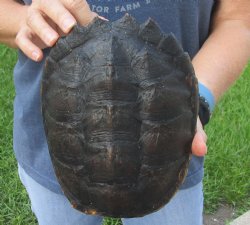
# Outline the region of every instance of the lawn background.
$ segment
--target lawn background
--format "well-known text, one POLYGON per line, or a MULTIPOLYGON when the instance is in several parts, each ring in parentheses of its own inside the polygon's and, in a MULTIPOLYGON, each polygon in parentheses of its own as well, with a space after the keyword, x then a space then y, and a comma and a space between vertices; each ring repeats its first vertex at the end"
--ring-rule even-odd
MULTIPOLYGON (((224 96, 214 111, 212 119, 206 129, 208 136, 208 143, 209 151, 205 161, 204 193, 205 197, 205 208, 206 212, 213 212, 221 204, 228 204, 235 207, 238 215, 250 209, 250 130, 250 63, 240 78, 230 90, 224 96)), ((14 94, 12 73, 16 58, 16 52, 1 45, 0 46, 0 225, 31 225, 36 224, 35 218, 31 213, 28 199, 26 193, 18 179, 17 172, 16 162, 13 155, 12 145, 13 105, 14 94)), ((119 221, 107 219, 104 223, 106 225, 119 225, 119 221)))

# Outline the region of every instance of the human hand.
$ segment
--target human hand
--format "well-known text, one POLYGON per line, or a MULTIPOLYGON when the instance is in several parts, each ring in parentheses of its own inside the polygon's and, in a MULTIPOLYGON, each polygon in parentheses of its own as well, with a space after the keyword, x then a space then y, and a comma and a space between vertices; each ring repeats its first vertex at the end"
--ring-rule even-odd
POLYGON ((200 119, 198 117, 197 122, 197 128, 196 133, 193 140, 192 145, 192 154, 198 156, 204 156, 207 152, 207 145, 206 147, 207 136, 204 130, 203 129, 200 119))
POLYGON ((82 25, 86 25, 92 21, 97 14, 91 11, 88 4, 85 0, 55 0, 51 1, 47 0, 33 0, 31 5, 27 7, 26 19, 20 24, 20 28, 17 34, 15 42, 20 49, 30 58, 35 61, 41 61, 43 57, 42 49, 53 46, 59 37, 68 33, 77 22, 82 25))

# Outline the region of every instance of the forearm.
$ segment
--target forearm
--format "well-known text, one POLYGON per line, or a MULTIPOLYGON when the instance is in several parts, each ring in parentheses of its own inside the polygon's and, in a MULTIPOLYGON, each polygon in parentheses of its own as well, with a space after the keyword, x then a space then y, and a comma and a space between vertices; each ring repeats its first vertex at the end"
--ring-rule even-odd
POLYGON ((193 60, 194 68, 199 81, 211 90, 217 102, 222 95, 238 77, 250 58, 250 27, 247 22, 247 21, 239 19, 234 20, 226 19, 225 20, 215 21, 213 25, 211 33, 209 37, 193 60))
POLYGON ((21 23, 25 20, 26 15, 27 7, 13 0, 1 0, 0 3, 0 43, 2 43, 6 44, 11 47, 17 47, 15 43, 15 39, 16 35, 20 28, 21 23))

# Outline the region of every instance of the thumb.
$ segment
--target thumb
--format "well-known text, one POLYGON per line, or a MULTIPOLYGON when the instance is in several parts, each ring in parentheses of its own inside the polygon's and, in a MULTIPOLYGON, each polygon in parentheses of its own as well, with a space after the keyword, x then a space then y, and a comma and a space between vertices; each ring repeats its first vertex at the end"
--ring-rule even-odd
POLYGON ((89 24, 94 18, 98 16, 97 13, 91 11, 91 10, 87 1, 85 0, 76 0, 72 2, 74 3, 70 3, 73 1, 64 1, 67 9, 68 8, 69 12, 70 11, 77 21, 77 22, 83 26, 85 26, 89 24))
POLYGON ((207 136, 202 127, 202 125, 199 118, 197 120, 197 130, 192 143, 192 153, 197 156, 204 156, 207 152, 207 145, 206 147, 207 136))

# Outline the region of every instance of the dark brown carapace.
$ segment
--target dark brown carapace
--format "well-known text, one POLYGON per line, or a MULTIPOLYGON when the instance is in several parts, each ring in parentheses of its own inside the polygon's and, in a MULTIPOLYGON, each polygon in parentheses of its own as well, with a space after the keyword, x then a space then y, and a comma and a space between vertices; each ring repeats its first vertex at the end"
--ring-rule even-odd
POLYGON ((97 18, 87 27, 76 26, 68 36, 61 38, 51 52, 47 59, 42 81, 42 109, 46 134, 51 157, 58 180, 66 196, 75 208, 89 214, 97 214, 113 217, 137 217, 156 211, 166 204, 174 194, 184 179, 191 151, 191 145, 196 126, 198 99, 197 83, 192 65, 188 56, 182 49, 172 34, 165 35, 151 18, 140 26, 131 15, 126 15, 116 22, 108 22, 97 18))

